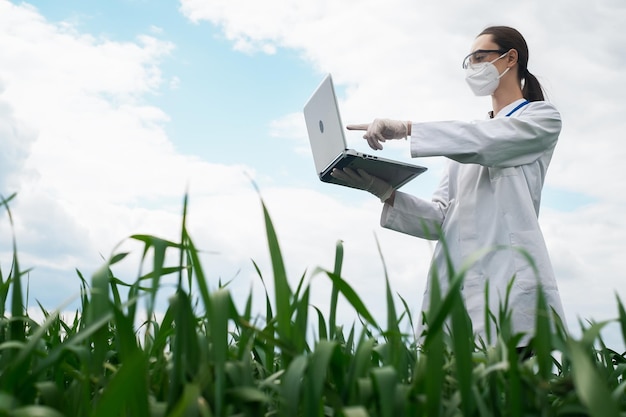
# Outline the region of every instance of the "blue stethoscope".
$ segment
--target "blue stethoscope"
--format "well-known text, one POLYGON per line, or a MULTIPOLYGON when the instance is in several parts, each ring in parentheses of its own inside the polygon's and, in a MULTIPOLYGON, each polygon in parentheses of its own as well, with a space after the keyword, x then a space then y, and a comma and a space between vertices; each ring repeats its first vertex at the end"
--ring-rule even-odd
POLYGON ((512 110, 507 114, 506 113, 505 117, 509 117, 510 116, 518 110, 528 104, 530 103, 528 102, 530 101, 526 100, 525 101, 521 103, 512 110))

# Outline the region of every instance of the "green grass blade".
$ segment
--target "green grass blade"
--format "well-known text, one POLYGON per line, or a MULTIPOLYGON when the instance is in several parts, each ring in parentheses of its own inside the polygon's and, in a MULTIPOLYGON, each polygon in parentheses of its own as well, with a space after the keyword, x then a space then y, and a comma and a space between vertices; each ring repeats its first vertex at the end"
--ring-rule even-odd
POLYGON ((6 310, 6 306, 9 290, 11 286, 11 279, 4 280, 1 269, 0 270, 0 317, 5 317, 6 310))
MULTIPOLYGON (((0 270, 0 317, 5 317, 6 304, 10 287, 11 281, 10 276, 5 282, 1 269, 0 270)), ((16 194, 15 192, 7 198, 3 197, 0 193, 0 207, 4 207, 7 213, 12 230, 14 230, 12 215, 9 206, 10 201, 15 198, 16 194)), ((13 239, 14 251, 16 246, 15 241, 15 236, 13 239)))
POLYGON ((302 385, 308 361, 306 356, 297 356, 291 361, 281 379, 281 393, 282 403, 280 406, 280 415, 286 417, 291 417, 299 415, 300 401, 302 394, 302 385))
MULTIPOLYGON (((229 390, 229 395, 232 397, 236 404, 240 404, 243 403, 249 405, 254 405, 258 410, 260 406, 264 406, 270 403, 270 399, 267 394, 260 390, 249 386, 238 386, 229 390)), ((259 415, 257 414, 250 414, 253 415, 259 415)))
POLYGON ((328 340, 329 338, 328 331, 325 318, 323 314, 320 309, 314 306, 313 307, 317 313, 318 323, 318 335, 319 339, 324 340, 328 340))
MULTIPOLYGON (((25 317, 25 312, 22 289, 22 274, 19 267, 19 262, 17 256, 17 249, 14 247, 13 263, 11 280, 12 284, 12 288, 11 317, 14 318, 25 317)), ((10 339, 17 341, 24 341, 26 332, 23 320, 10 320, 10 339)))
MULTIPOLYGON (((263 277, 257 264, 253 260, 253 264, 261 280, 265 293, 265 303, 266 315, 265 317, 267 325, 265 329, 266 333, 271 333, 272 335, 275 333, 274 326, 274 317, 269 294, 263 277)), ((263 344, 263 349, 265 353, 265 366, 267 371, 271 374, 275 372, 275 344, 272 342, 273 338, 272 336, 267 342, 263 344)))
POLYGON ((198 333, 197 335, 196 318, 192 310, 191 301, 187 294, 179 289, 171 299, 171 307, 174 311, 174 330, 172 352, 172 367, 170 373, 169 393, 168 402, 170 409, 174 406, 185 388, 189 378, 197 373, 197 366, 199 362, 198 333))
MULTIPOLYGON (((90 326, 100 322, 105 317, 112 316, 113 312, 112 305, 109 299, 109 284, 111 275, 107 263, 95 272, 92 277, 92 282, 91 299, 89 304, 86 324, 90 326)), ((93 347, 92 352, 91 371, 96 375, 100 375, 109 347, 109 332, 107 327, 100 327, 93 335, 92 339, 93 347)))
POLYGON ((516 339, 511 339, 507 347, 507 356, 509 363, 509 368, 506 373, 508 381, 507 403, 507 407, 510 417, 521 417, 523 409, 526 405, 522 403, 522 399, 520 394, 522 391, 522 387, 520 371, 520 365, 519 358, 516 351, 516 339))
POLYGON ((619 408, 611 394, 606 384, 599 375, 597 370, 589 358, 584 343, 573 340, 568 340, 568 346, 572 361, 572 372, 576 391, 583 404, 587 406, 589 413, 592 417, 620 417, 619 408))
POLYGON ((367 339, 363 339, 358 345, 350 363, 342 395, 344 402, 349 403, 356 401, 356 389, 358 380, 367 376, 372 366, 372 354, 375 342, 376 342, 372 337, 367 339))
MULTIPOLYGON (((206 277, 199 258, 199 253, 190 236, 185 231, 184 236, 184 244, 196 278, 195 284, 196 284, 199 290, 201 299, 205 307, 205 311, 211 311, 212 307, 211 304, 212 300, 211 293, 208 286, 206 277)), ((180 264, 181 270, 184 268, 184 265, 180 264)))
POLYGON ((239 333, 237 342, 238 352, 238 358, 241 359, 250 354, 250 345, 255 335, 255 331, 246 329, 241 324, 241 322, 246 322, 250 323, 252 320, 252 292, 250 292, 247 298, 244 311, 236 320, 235 324, 239 333))
POLYGON ((622 336, 625 346, 626 344, 626 310, 625 310, 622 302, 618 294, 616 292, 616 298, 618 306, 619 319, 620 329, 621 327, 622 336))
MULTIPOLYGON (((25 341, 26 335, 25 321, 20 318, 26 317, 22 288, 22 277, 23 273, 20 269, 19 264, 17 246, 14 230, 14 223, 11 211, 8 204, 15 196, 13 193, 9 198, 6 199, 0 195, 0 206, 4 206, 8 216, 12 233, 12 266, 8 281, 11 283, 12 290, 11 301, 11 318, 9 322, 9 340, 20 342, 25 341)), ((18 352, 11 352, 2 358, 3 364, 11 363, 18 352)), ((26 372, 27 368, 18 370, 18 373, 26 372)))
POLYGON ((340 412, 339 416, 344 417, 370 417, 370 414, 368 413, 366 408, 362 406, 350 406, 348 407, 344 407, 340 412))
POLYGON ((536 317, 536 328, 534 337, 532 343, 539 369, 539 374, 545 382, 551 377, 552 371, 552 365, 551 346, 552 334, 550 322, 548 306, 545 297, 542 286, 538 285, 536 317))
POLYGON ((493 317, 493 313, 488 307, 490 304, 490 300, 489 283, 487 280, 485 283, 484 296, 486 309, 485 307, 484 312, 484 321, 486 340, 487 344, 491 346, 492 340, 492 333, 491 318, 493 317))
POLYGON ((201 395, 201 387, 197 384, 188 383, 182 389, 181 395, 172 409, 167 415, 167 417, 185 417, 196 416, 203 417, 212 415, 206 412, 202 413, 199 406, 201 395))
POLYGON ((148 394, 146 383, 147 366, 146 361, 141 351, 137 349, 126 359, 111 379, 95 407, 92 416, 95 417, 104 417, 124 415, 123 410, 127 410, 128 415, 140 417, 149 417, 148 394))
POLYGON ((464 304, 459 286, 452 287, 452 299, 455 299, 451 314, 452 326, 452 340, 455 357, 456 370, 462 402, 463 415, 473 415, 475 408, 474 398, 472 393, 473 379, 472 369, 473 371, 472 354, 474 348, 472 327, 470 319, 464 304))
POLYGON ((385 332, 385 337, 388 345, 388 364, 394 366, 397 371, 402 373, 399 378, 405 379, 408 375, 408 370, 405 359, 406 358, 405 347, 403 343, 398 321, 396 310, 386 265, 378 239, 375 238, 376 243, 383 267, 383 271, 385 280, 385 285, 387 321, 387 328, 385 332))
POLYGON ((154 335, 154 339, 150 348, 148 357, 149 356, 157 357, 166 349, 168 341, 174 332, 174 326, 173 326, 175 314, 175 310, 171 306, 166 311, 159 325, 155 327, 154 335))
POLYGON ((401 294, 397 293, 398 298, 400 299, 404 309, 403 316, 406 316, 409 324, 409 330, 410 328, 412 333, 413 332, 415 328, 415 326, 411 310, 406 300, 401 294))
MULTIPOLYGON (((336 326, 336 318, 338 299, 339 289, 333 284, 331 295, 330 309, 329 318, 329 334, 328 338, 332 340, 335 338, 336 326)), ((341 273, 343 261, 343 243, 340 239, 336 245, 335 258, 335 262, 333 272, 336 276, 341 276, 341 273)))
POLYGON ((368 323, 372 325, 379 331, 380 327, 361 299, 350 285, 339 276, 333 273, 318 268, 318 271, 325 272, 332 282, 334 287, 341 293, 360 316, 364 318, 368 323))
POLYGON ((607 320, 600 322, 593 322, 589 327, 584 330, 582 337, 581 342, 587 346, 592 346, 596 340, 600 340, 601 331, 604 327, 613 322, 613 320, 607 320))
POLYGON ((295 312, 295 321, 293 326, 292 337, 295 352, 299 354, 309 350, 307 343, 307 335, 308 315, 310 292, 310 287, 307 286, 302 296, 295 304, 296 311, 295 312))
POLYGON ((226 384, 225 368, 228 357, 228 324, 231 311, 232 302, 229 291, 225 289, 220 289, 212 294, 212 302, 211 300, 212 311, 209 317, 210 329, 210 342, 212 346, 215 372, 214 378, 215 388, 214 396, 215 404, 215 414, 221 416, 225 406, 226 384))
POLYGON ((131 318, 125 316, 117 304, 113 306, 113 310, 116 332, 116 338, 117 352, 122 363, 131 358, 136 358, 137 352, 141 351, 138 344, 134 330, 134 324, 131 318))
MULTIPOLYGON (((465 275, 472 265, 491 251, 501 249, 502 248, 486 249, 477 251, 467 258, 456 273, 448 259, 448 270, 450 274, 447 278, 449 282, 447 294, 442 299, 438 299, 436 305, 430 304, 430 314, 428 325, 430 330, 427 340, 430 335, 443 329, 446 319, 452 315, 454 305, 458 303, 461 286, 463 283, 465 275)), ((443 278, 438 277, 436 269, 430 278, 431 283, 443 278)))
POLYGON ((428 416, 439 416, 441 412, 442 389, 445 374, 443 372, 445 360, 444 356, 446 351, 444 339, 444 332, 442 331, 443 321, 436 327, 430 324, 436 311, 440 311, 441 299, 440 286, 436 271, 431 277, 430 311, 426 312, 426 316, 428 324, 428 331, 423 345, 424 353, 421 359, 426 361, 426 372, 414 381, 415 386, 423 384, 426 397, 426 408, 428 416))
POLYGON ((52 408, 46 406, 34 405, 23 406, 12 411, 10 415, 12 417, 65 417, 63 414, 52 408))
MULTIPOLYGON (((169 248, 181 249, 182 245, 174 242, 149 235, 139 234, 130 235, 130 239, 139 241, 144 243, 143 258, 144 259, 151 247, 153 251, 152 273, 151 276, 153 279, 152 285, 151 302, 153 304, 157 292, 159 288, 160 279, 163 274, 162 270, 164 266, 166 250, 169 248)), ((153 311, 153 305, 149 305, 149 311, 153 311)))
POLYGON ((394 367, 388 366, 376 368, 371 371, 372 378, 380 414, 381 417, 390 417, 394 416, 394 409, 396 397, 396 390, 398 382, 398 376, 394 367))
POLYGON ((310 357, 306 372, 305 399, 304 415, 307 417, 315 417, 322 413, 322 406, 324 402, 323 389, 326 379, 327 374, 333 355, 338 354, 338 346, 335 342, 323 340, 319 342, 314 351, 310 357))
MULTIPOLYGON (((26 364, 27 362, 32 360, 37 356, 36 349, 45 342, 46 333, 57 321, 62 310, 68 306, 73 300, 69 299, 54 311, 48 314, 44 323, 38 326, 36 330, 30 334, 27 343, 22 347, 11 365, 3 370, 3 377, 12 372, 21 372, 15 369, 20 369, 22 364, 26 364)), ((30 369, 29 373, 34 376, 38 376, 38 368, 35 367, 30 369)), ((57 344, 55 347, 63 346, 61 344, 57 344)), ((49 354, 44 360, 48 359, 51 355, 49 354)), ((25 377, 25 373, 19 377, 25 377)))
POLYGON ((277 322, 278 325, 277 330, 280 336, 285 340, 291 340, 292 332, 290 309, 290 304, 292 293, 288 283, 286 272, 276 233, 265 203, 261 200, 266 230, 267 240, 270 252, 270 256, 274 274, 275 302, 277 322))

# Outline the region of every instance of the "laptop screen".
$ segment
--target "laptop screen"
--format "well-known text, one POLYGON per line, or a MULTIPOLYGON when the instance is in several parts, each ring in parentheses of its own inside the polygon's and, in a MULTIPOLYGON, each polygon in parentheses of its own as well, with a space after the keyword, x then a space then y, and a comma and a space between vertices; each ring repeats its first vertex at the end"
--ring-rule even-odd
POLYGON ((325 170, 346 148, 346 142, 344 134, 331 75, 329 73, 315 91, 304 107, 304 115, 316 170, 318 174, 325 170))

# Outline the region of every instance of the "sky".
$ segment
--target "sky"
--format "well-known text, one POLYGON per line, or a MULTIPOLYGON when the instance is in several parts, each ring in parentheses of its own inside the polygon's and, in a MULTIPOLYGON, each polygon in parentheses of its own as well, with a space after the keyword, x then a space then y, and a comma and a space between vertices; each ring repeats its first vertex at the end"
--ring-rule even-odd
MULTIPOLYGON (((0 195, 18 194, 11 204, 13 227, 6 213, 0 213, 0 268, 5 277, 10 269, 11 237, 15 233, 21 267, 28 268, 28 305, 53 309, 79 294, 78 271, 88 279, 115 251, 129 250, 133 255, 113 269, 117 277, 132 283, 137 276, 141 247, 127 237, 139 232, 173 240, 179 239, 183 198, 188 195, 188 226, 194 242, 203 252, 203 265, 211 289, 226 281, 239 306, 251 291, 260 306, 265 296, 254 263, 258 264, 271 293, 271 268, 261 205, 262 198, 274 223, 292 287, 304 276, 311 285, 313 305, 328 312, 330 281, 311 272, 317 267, 332 269, 337 241, 344 246, 343 274, 377 318, 383 321, 386 307, 382 294, 386 269, 392 289, 407 301, 415 316, 419 311, 433 244, 379 227, 381 203, 369 193, 319 182, 315 172, 302 113, 303 106, 327 72, 334 76, 343 123, 364 123, 378 116, 417 121, 482 119, 490 108, 490 98, 473 96, 464 81, 461 63, 478 32, 490 25, 510 25, 522 31, 530 48, 529 70, 536 75, 562 116, 563 128, 544 186, 540 222, 554 267, 570 331, 576 335, 580 322, 611 320, 617 317, 616 295, 625 300, 626 187, 620 166, 626 157, 624 103, 626 92, 626 4, 621 0, 438 1, 378 0, 208 0, 0 1, 0 195)), ((445 166, 444 158, 410 158, 407 142, 389 142, 380 155, 426 166, 429 170, 402 190, 429 199, 445 166)), ((370 152, 358 132, 347 132, 348 147, 370 152)), ((624 343, 612 324, 604 331, 608 343, 624 343)), ((356 320, 351 309, 342 304, 341 317, 349 324, 356 320)))

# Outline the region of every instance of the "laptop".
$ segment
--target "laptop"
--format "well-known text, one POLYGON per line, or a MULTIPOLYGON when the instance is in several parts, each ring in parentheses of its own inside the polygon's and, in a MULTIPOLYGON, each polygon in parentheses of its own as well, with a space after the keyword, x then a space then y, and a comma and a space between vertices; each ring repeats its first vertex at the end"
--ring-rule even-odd
POLYGON ((363 153, 347 148, 344 130, 341 120, 331 74, 327 74, 304 107, 304 115, 316 171, 321 181, 346 186, 351 186, 343 181, 330 176, 333 168, 341 169, 348 167, 354 170, 362 169, 370 174, 386 181, 395 189, 399 188, 427 170, 427 168, 363 153))

